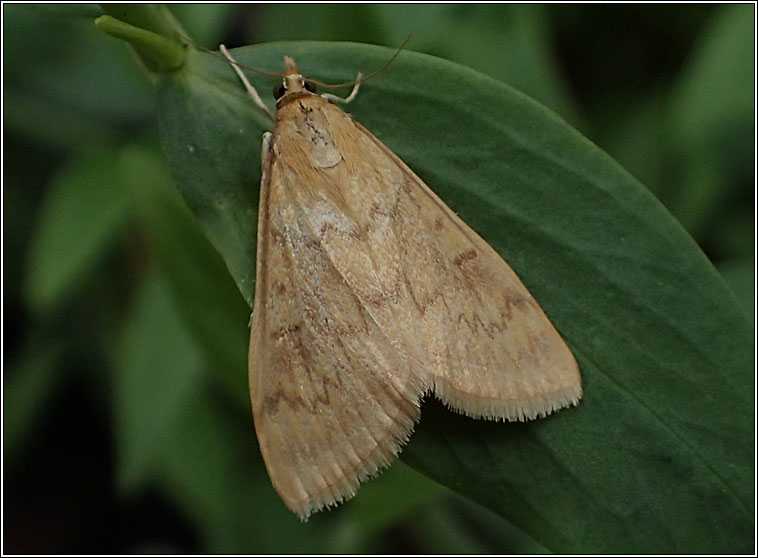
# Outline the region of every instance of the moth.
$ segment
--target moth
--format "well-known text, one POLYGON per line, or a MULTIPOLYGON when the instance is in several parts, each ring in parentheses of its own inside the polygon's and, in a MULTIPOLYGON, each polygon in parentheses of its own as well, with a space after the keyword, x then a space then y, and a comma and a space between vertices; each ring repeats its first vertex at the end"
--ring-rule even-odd
MULTIPOLYGON (((375 136, 335 105, 335 101, 349 102, 358 93, 360 74, 348 99, 316 94, 314 86, 300 74, 293 59, 285 56, 285 70, 277 94, 274 132, 264 133, 257 238, 257 270, 249 356, 249 385, 255 426, 260 447, 272 484, 288 508, 302 518, 352 497, 361 482, 389 464, 401 450, 420 415, 420 401, 430 392, 452 409, 476 418, 513 421, 537 418, 580 401, 582 391, 579 370, 572 353, 527 289, 500 255, 458 217, 416 174, 375 136)), ((256 103, 271 114, 226 49, 221 48, 256 103)))

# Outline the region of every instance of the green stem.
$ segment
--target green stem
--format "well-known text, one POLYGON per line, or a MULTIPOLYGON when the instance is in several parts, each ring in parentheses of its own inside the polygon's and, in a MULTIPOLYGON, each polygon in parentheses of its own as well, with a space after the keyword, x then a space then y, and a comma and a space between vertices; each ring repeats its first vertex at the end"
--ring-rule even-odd
POLYGON ((181 25, 166 5, 158 4, 128 4, 102 3, 101 7, 103 14, 111 16, 121 21, 146 30, 154 32, 169 38, 176 38, 178 31, 182 36, 186 35, 181 25))
POLYGON ((166 72, 176 70, 183 65, 186 54, 185 45, 154 32, 126 23, 108 15, 102 15, 95 20, 95 26, 100 30, 112 36, 125 40, 133 46, 148 69, 154 72, 166 72))

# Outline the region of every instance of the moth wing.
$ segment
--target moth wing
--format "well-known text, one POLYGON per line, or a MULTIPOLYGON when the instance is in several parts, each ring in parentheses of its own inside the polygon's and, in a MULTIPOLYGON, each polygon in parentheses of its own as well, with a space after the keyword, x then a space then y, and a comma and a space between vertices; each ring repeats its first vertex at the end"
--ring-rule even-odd
MULTIPOLYGON (((391 461, 408 438, 419 413, 419 401, 425 386, 407 365, 401 339, 389 335, 378 326, 323 247, 312 206, 304 212, 302 177, 293 177, 274 155, 272 135, 265 135, 258 231, 257 277, 249 359, 249 380, 254 419, 260 448, 273 485, 288 507, 304 519, 312 512, 352 497, 360 481, 391 461)), ((323 222, 328 222, 330 209, 324 208, 323 222)))
POLYGON ((572 353, 533 297, 503 258, 453 212, 408 166, 369 131, 355 123, 367 141, 360 141, 362 157, 374 161, 365 166, 383 169, 381 183, 367 179, 358 182, 377 186, 365 194, 383 202, 384 208, 374 213, 388 215, 384 225, 390 229, 384 236, 395 241, 403 275, 402 300, 398 304, 398 315, 414 322, 406 328, 412 331, 416 350, 423 362, 428 384, 437 397, 454 409, 476 417, 512 420, 531 419, 578 402, 582 394, 579 370, 572 353), (414 309, 409 314, 399 308, 414 309))
POLYGON ((353 495, 359 482, 390 461, 410 434, 424 390, 431 390, 449 406, 473 416, 514 420, 530 419, 579 401, 582 382, 573 356, 542 310, 504 260, 456 215, 390 150, 342 111, 315 95, 306 95, 277 109, 276 141, 265 139, 258 236, 258 268, 249 360, 251 398, 259 442, 272 482, 287 505, 302 517, 353 495))
POLYGON ((385 334, 401 338, 411 366, 433 392, 448 405, 471 416, 522 421, 544 415, 578 401, 581 396, 581 379, 574 357, 548 318, 507 263, 433 193, 411 170, 378 139, 336 107, 315 97, 300 104, 300 134, 307 137, 301 167, 324 167, 306 180, 314 186, 311 208, 325 202, 337 216, 318 224, 321 245, 340 275, 348 280, 352 292, 385 334))

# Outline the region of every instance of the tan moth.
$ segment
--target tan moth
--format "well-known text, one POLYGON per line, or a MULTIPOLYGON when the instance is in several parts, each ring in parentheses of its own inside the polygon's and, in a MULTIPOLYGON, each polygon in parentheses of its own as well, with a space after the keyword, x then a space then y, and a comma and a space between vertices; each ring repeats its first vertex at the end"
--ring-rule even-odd
MULTIPOLYGON (((353 497, 360 482, 390 463, 407 440, 420 414, 420 401, 429 392, 453 409, 473 417, 497 420, 529 420, 578 402, 582 394, 579 370, 574 357, 542 310, 506 262, 378 139, 333 103, 350 101, 359 90, 360 74, 348 99, 316 94, 288 56, 276 106, 274 132, 264 134, 257 239, 257 272, 249 357, 249 383, 255 426, 261 450, 272 484, 288 507, 304 520, 313 512, 353 497)), ((221 48, 256 103, 271 114, 225 48, 221 48)))

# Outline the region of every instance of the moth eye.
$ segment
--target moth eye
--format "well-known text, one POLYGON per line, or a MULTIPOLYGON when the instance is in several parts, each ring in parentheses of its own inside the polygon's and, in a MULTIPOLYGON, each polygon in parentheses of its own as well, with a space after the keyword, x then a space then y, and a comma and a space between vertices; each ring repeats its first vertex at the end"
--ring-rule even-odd
POLYGON ((306 90, 312 93, 316 93, 316 84, 312 82, 308 81, 304 81, 304 86, 306 90))
POLYGON ((279 82, 281 83, 276 84, 273 89, 273 95, 276 100, 280 99, 286 92, 286 88, 283 82, 279 82))

